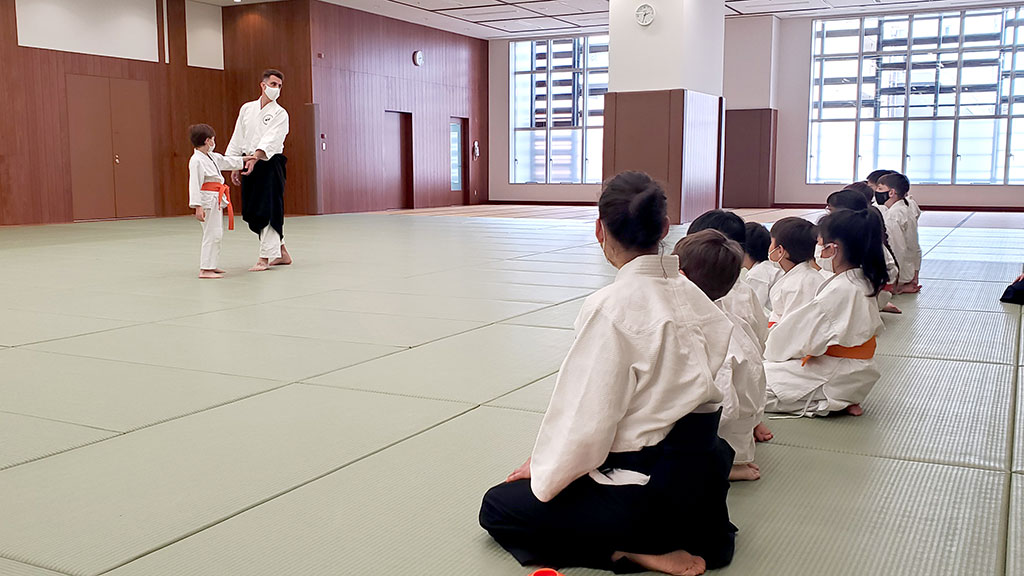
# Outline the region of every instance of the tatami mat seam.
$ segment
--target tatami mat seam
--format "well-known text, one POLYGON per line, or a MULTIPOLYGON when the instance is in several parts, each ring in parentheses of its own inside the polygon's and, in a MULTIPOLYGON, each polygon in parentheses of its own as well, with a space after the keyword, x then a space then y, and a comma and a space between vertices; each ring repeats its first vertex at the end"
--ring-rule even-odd
POLYGON ((212 527, 245 513, 271 501, 315 482, 339 471, 416 437, 463 416, 477 409, 479 407, 467 407, 467 409, 433 424, 425 428, 358 457, 287 489, 279 492, 198 528, 188 533, 143 552, 121 562, 109 569, 94 575, 101 576, 164 548, 191 537, 212 527))
POLYGON ((914 355, 885 352, 876 352, 876 356, 894 357, 903 358, 914 358, 930 360, 940 360, 979 364, 987 364, 1003 366, 1014 366, 1013 361, 1001 362, 997 362, 982 360, 944 357, 920 354, 914 355))
POLYGON ((374 390, 337 384, 325 384, 308 381, 300 381, 294 383, 294 385, 305 386, 338 390, 344 390, 390 397, 397 397, 421 400, 425 400, 463 405, 469 408, 477 408, 483 405, 473 401, 459 400, 426 395, 391 392, 384 390, 374 390))
POLYGON ((792 448, 812 450, 836 454, 846 454, 880 459, 884 460, 908 462, 950 467, 994 472, 1011 473, 1010 469, 1006 467, 995 467, 963 463, 945 462, 922 458, 904 457, 903 456, 875 454, 864 451, 842 449, 793 443, 773 439, 767 443, 792 448))
POLYGON ((93 425, 86 424, 53 418, 42 416, 3 409, 0 409, 0 413, 4 413, 52 422, 79 426, 92 429, 103 432, 108 432, 117 434, 121 434, 127 432, 124 430, 120 430, 105 428, 93 425))
POLYGON ((40 565, 21 559, 15 559, 0 553, 0 558, 13 562, 41 570, 47 572, 67 576, 74 576, 69 573, 40 565))

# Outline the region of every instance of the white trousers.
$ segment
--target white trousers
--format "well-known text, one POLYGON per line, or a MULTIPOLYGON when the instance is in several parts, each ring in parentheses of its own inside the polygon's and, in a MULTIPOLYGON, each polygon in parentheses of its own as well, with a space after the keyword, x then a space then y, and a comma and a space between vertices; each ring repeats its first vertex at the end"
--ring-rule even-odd
POLYGON ((223 210, 219 205, 214 208, 217 200, 213 199, 208 203, 204 201, 205 221, 201 223, 203 231, 200 259, 200 270, 217 270, 223 235, 223 210))
POLYGON ((260 240, 259 258, 263 258, 273 260, 281 257, 281 248, 283 244, 281 237, 278 233, 272 226, 268 225, 261 232, 259 236, 260 240))

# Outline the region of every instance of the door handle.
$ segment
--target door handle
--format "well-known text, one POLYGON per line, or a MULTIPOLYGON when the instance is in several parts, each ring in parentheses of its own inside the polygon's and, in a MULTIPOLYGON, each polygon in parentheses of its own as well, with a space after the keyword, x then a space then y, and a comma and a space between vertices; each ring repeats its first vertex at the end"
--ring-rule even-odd
POLYGON ((120 155, 115 155, 114 158, 115 164, 119 164, 120 163, 119 156, 120 155))

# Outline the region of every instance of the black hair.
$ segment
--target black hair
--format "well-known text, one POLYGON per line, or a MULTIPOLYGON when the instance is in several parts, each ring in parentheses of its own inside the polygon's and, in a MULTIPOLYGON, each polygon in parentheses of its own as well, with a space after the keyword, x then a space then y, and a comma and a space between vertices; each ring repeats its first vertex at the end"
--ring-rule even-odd
POLYGON ((678 256, 680 270, 713 301, 723 297, 730 292, 739 278, 742 262, 743 252, 739 244, 715 229, 706 229, 692 234, 688 234, 676 244, 673 254, 678 256))
POLYGON ((788 217, 775 222, 770 231, 770 235, 776 242, 776 246, 782 246, 788 254, 788 260, 798 264, 813 260, 818 233, 816 226, 803 218, 795 217, 788 217))
POLYGON ((771 241, 771 236, 767 229, 762 224, 755 222, 750 222, 745 225, 746 233, 746 242, 743 246, 745 253, 751 257, 756 262, 762 262, 767 260, 771 241))
POLYGON ((891 174, 896 172, 892 170, 879 169, 872 172, 868 175, 865 182, 869 184, 873 183, 877 183, 881 177, 891 174))
POLYGON ((706 212, 695 219, 689 226, 687 230, 687 235, 709 229, 717 230, 722 233, 728 238, 738 243, 742 246, 746 244, 746 228, 743 219, 737 215, 731 212, 716 209, 706 212))
POLYGON ((190 142, 195 149, 205 145, 206 141, 210 138, 215 137, 215 131, 210 125, 201 123, 199 124, 191 125, 188 129, 190 142))
POLYGON ((844 188, 844 190, 852 190, 862 194, 865 198, 868 205, 870 205, 872 201, 875 197, 875 193, 871 186, 865 182, 854 182, 844 188))
POLYGON ((611 234, 624 248, 631 250, 650 251, 656 248, 662 239, 667 215, 667 198, 661 186, 644 172, 627 171, 621 173, 605 182, 603 191, 598 203, 599 215, 607 233, 611 234))
POLYGON ((284 80, 284 76, 282 72, 276 69, 267 69, 262 72, 261 81, 265 81, 273 76, 277 77, 283 81, 284 80))
POLYGON ((868 209, 869 203, 861 193, 850 189, 845 189, 830 194, 827 199, 827 205, 832 209, 845 209, 857 211, 868 209))
POLYGON ((835 243, 839 245, 846 263, 862 269, 872 288, 871 297, 875 297, 890 280, 888 274, 883 252, 882 233, 882 224, 876 216, 867 210, 856 211, 850 210, 840 210, 824 217, 818 224, 819 232, 824 243, 835 243))
POLYGON ((909 205, 909 201, 906 200, 906 197, 909 193, 911 186, 908 178, 901 174, 895 172, 884 176, 879 180, 879 184, 889 188, 902 200, 909 205))

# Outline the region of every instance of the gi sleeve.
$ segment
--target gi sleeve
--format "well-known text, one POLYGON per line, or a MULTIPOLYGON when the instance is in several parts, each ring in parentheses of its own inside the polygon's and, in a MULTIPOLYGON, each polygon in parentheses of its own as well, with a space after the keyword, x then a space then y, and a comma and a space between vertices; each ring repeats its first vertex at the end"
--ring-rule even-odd
POLYGON ((281 113, 275 116, 271 121, 267 129, 256 148, 258 150, 263 150, 266 154, 268 159, 283 152, 285 139, 289 132, 289 117, 287 112, 282 109, 281 113))
POLYGON ((242 156, 226 156, 214 152, 210 154, 215 163, 220 171, 227 171, 240 170, 244 169, 244 161, 242 156))
POLYGON ((195 208, 202 205, 201 196, 201 188, 204 180, 201 163, 199 158, 193 156, 189 162, 189 175, 188 182, 189 204, 189 208, 195 208))

